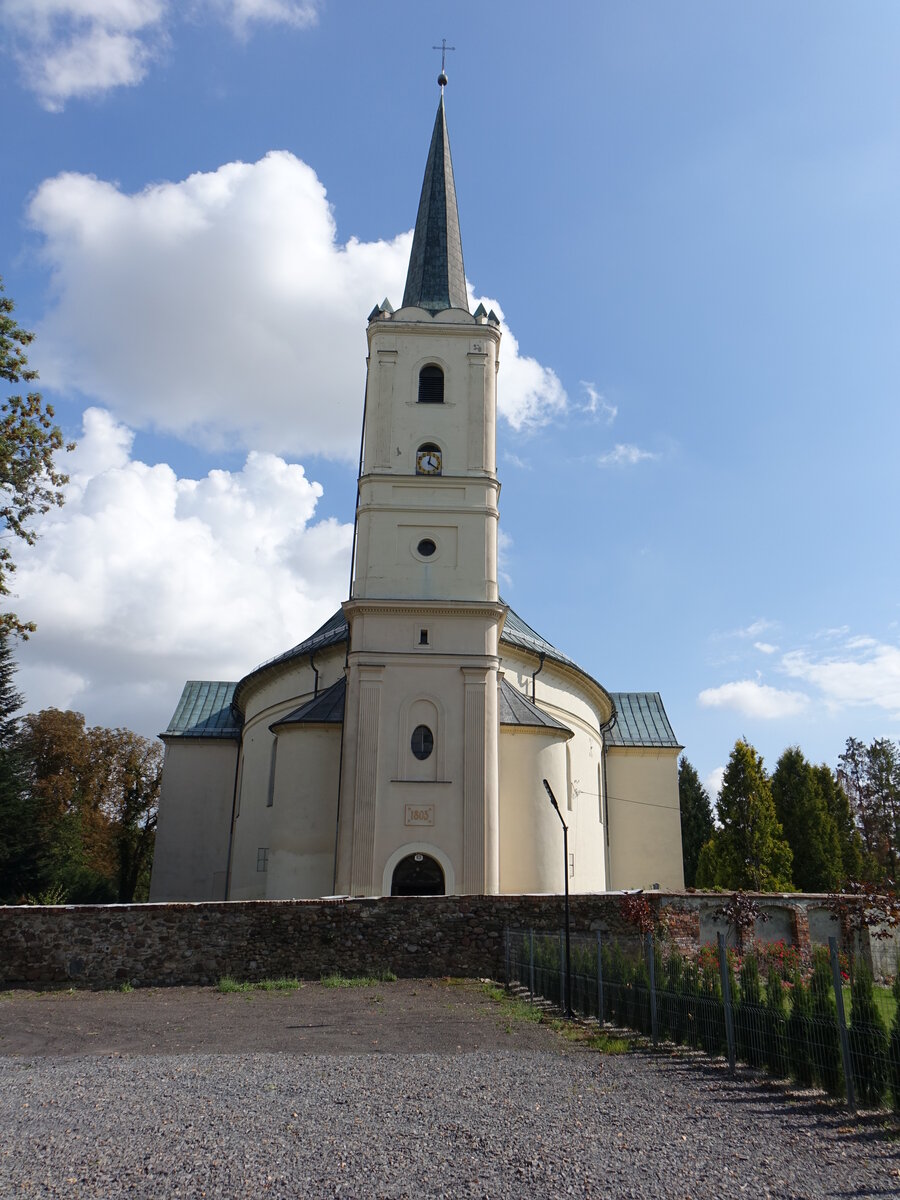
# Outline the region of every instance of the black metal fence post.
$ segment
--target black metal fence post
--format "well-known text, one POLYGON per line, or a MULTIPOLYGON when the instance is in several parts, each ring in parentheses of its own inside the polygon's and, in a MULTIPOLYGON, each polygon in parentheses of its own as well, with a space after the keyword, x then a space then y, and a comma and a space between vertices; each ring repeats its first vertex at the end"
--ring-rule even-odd
POLYGON ((567 982, 566 977, 565 940, 565 935, 564 931, 560 931, 559 938, 559 959, 560 997, 560 1006, 565 1013, 568 1006, 568 999, 566 989, 567 982))
POLYGON ((598 929, 596 936, 597 944, 597 986, 598 1008, 598 1021, 601 1026, 605 1023, 604 1000, 602 965, 601 938, 601 933, 598 929))
POLYGON ((534 930, 532 926, 529 931, 530 949, 530 1001, 533 1006, 535 994, 535 965, 534 942, 534 930))
POLYGON ((829 936, 828 942, 832 973, 842 1060, 848 1104, 852 1111, 856 1109, 855 1086, 844 1007, 842 982, 836 936, 829 936))
POLYGON ((509 926, 505 926, 505 978, 506 988, 509 989, 511 982, 511 943, 509 926))
POLYGON ((648 958, 648 971, 650 994, 651 1033, 653 1046, 658 1044, 658 1022, 655 971, 654 939, 652 933, 647 933, 645 937, 645 945, 648 958))
POLYGON ((732 1000, 727 958, 727 953, 724 934, 719 932, 717 936, 722 996, 724 1010, 727 1050, 730 1074, 734 1075, 736 1059, 734 1025, 732 1000))

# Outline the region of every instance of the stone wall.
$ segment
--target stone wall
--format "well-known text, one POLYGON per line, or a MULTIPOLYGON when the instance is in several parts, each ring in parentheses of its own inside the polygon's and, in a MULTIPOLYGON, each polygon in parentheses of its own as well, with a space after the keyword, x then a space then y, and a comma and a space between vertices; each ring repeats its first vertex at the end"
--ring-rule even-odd
MULTIPOLYGON (((503 977, 505 928, 561 929, 564 903, 559 896, 462 896, 324 900, 0 908, 0 986, 40 987, 58 985, 109 987, 128 981, 136 986, 211 984, 226 975, 248 980, 285 976, 318 978, 327 973, 370 974, 390 970, 401 976, 503 977)), ((710 916, 723 901, 722 895, 646 893, 654 906, 664 913, 672 938, 687 951, 714 937, 717 923, 710 916)), ((634 930, 621 919, 618 895, 576 895, 571 898, 572 930, 634 938, 634 930)), ((829 932, 819 913, 822 897, 760 897, 774 911, 772 924, 806 953, 810 943, 809 908, 816 909, 815 930, 829 932)), ((766 937, 767 924, 757 931, 766 937)))

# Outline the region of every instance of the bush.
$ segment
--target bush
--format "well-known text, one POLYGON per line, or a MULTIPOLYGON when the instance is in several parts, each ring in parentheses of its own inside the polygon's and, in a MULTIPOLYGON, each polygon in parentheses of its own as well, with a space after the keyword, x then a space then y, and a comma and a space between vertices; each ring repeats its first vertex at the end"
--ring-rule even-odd
POLYGON ((770 963, 766 983, 766 1003, 765 1007, 766 1027, 766 1065, 770 1074, 777 1078, 784 1078, 788 1076, 790 1068, 789 1064, 787 1038, 787 1018, 785 1010, 785 998, 781 975, 778 966, 770 963))
POLYGON ((799 973, 795 972, 792 983, 790 1013, 787 1023, 787 1030, 790 1066, 792 1076, 800 1086, 807 1087, 812 1085, 814 1078, 814 1059, 811 1041, 812 1029, 812 1006, 810 994, 799 973))
POLYGON ((810 985, 812 1007, 814 1048, 816 1074, 821 1085, 830 1095, 843 1095, 843 1072, 841 1063, 840 1042, 829 952, 822 947, 816 947, 813 958, 813 969, 810 985))
POLYGON ((754 1067, 762 1066, 766 1059, 765 1018, 758 964, 755 954, 748 954, 740 967, 738 1000, 734 1012, 736 1056, 754 1067))
POLYGON ((856 967, 851 985, 852 1010, 849 1034, 851 1065, 858 1102, 873 1107, 880 1105, 886 1089, 888 1057, 888 1034, 875 1000, 872 975, 865 963, 859 963, 856 967))
POLYGON ((889 1072, 894 1108, 900 1112, 900 962, 893 984, 893 995, 897 1005, 891 1030, 889 1050, 889 1072))

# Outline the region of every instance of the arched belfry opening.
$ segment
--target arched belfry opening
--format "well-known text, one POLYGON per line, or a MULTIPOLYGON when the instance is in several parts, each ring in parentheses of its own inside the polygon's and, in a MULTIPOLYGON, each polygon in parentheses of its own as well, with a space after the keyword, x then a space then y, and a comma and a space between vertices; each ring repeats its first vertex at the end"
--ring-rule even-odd
POLYGON ((443 868, 437 860, 424 853, 415 853, 406 856, 397 863, 392 876, 391 895, 405 896, 422 895, 446 895, 446 888, 443 868))
POLYGON ((428 364, 422 368, 419 374, 418 403, 444 403, 444 374, 441 368, 435 364, 428 364))

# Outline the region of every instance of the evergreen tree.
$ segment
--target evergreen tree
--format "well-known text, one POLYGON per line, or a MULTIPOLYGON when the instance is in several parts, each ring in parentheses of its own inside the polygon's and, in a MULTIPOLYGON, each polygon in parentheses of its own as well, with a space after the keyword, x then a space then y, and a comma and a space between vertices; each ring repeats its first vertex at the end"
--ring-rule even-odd
POLYGON ((702 878, 704 886, 718 886, 735 890, 782 891, 791 889, 792 854, 776 815, 771 789, 759 754, 746 741, 738 740, 729 758, 717 804, 717 811, 721 827, 703 850, 698 867, 698 880, 702 878))
POLYGON ((863 849, 862 840, 854 819, 849 798, 831 768, 826 764, 821 764, 812 768, 826 807, 831 814, 838 836, 841 864, 840 882, 848 880, 859 880, 863 878, 863 849))
POLYGON ((771 783, 776 814, 793 855, 793 880, 795 888, 804 892, 832 892, 840 885, 843 876, 839 835, 833 815, 826 803, 815 771, 797 746, 785 749, 778 762, 771 783))
POLYGON ((858 739, 850 737, 847 741, 845 750, 839 760, 838 777, 850 801, 861 832, 864 849, 863 875, 873 882, 879 883, 887 879, 896 880, 900 864, 900 749, 888 739, 876 739, 868 747, 858 739))
POLYGON ((14 688, 13 679, 16 669, 7 634, 0 628, 0 903, 15 903, 40 886, 39 842, 32 798, 27 788, 18 743, 19 724, 16 714, 22 704, 22 697, 14 688))
POLYGON ((678 781, 681 821, 684 880, 686 888, 695 886, 698 862, 702 847, 714 833, 714 822, 710 798, 693 766, 683 754, 679 760, 678 781))
POLYGON ((853 974, 851 985, 851 1021, 849 1032, 851 1062, 858 1100, 864 1105, 878 1108, 884 1095, 888 1080, 888 1062, 889 1042, 888 1033, 875 999, 872 975, 866 964, 859 964, 853 974))

